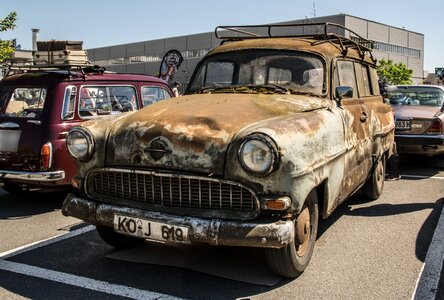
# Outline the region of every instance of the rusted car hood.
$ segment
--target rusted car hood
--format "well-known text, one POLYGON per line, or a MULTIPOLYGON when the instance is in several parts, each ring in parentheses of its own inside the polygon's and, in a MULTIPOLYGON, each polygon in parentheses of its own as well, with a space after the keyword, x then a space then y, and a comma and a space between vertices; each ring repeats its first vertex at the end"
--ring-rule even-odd
POLYGON ((395 116, 398 119, 407 119, 414 118, 427 119, 431 119, 440 114, 441 114, 440 107, 426 106, 403 105, 395 105, 393 106, 392 106, 395 116))
POLYGON ((185 96, 164 101, 150 106, 119 120, 110 131, 106 155, 106 166, 112 166, 151 167, 171 169, 175 169, 221 175, 223 174, 225 157, 231 140, 243 127, 265 120, 281 116, 320 109, 331 106, 331 100, 321 98, 297 95, 255 94, 206 94, 185 96))

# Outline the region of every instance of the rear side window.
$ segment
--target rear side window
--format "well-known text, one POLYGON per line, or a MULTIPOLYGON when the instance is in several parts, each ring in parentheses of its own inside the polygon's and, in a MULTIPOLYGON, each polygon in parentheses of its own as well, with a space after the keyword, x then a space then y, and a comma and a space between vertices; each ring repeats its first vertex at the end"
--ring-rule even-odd
POLYGON ((79 96, 78 111, 80 117, 85 119, 102 115, 119 114, 123 112, 131 111, 139 109, 136 93, 136 89, 132 86, 82 86, 80 89, 79 96))
POLYGON ((143 86, 145 87, 142 87, 142 96, 143 106, 147 106, 165 99, 171 98, 171 96, 165 88, 152 86, 151 87, 147 86, 143 86))
POLYGON ((67 86, 65 90, 63 106, 62 111, 62 117, 61 115, 62 120, 70 120, 74 118, 75 100, 77 89, 75 86, 67 86))
POLYGON ((371 91, 369 79, 369 71, 367 66, 357 63, 355 63, 356 74, 358 85, 360 98, 361 97, 371 96, 371 91))
POLYGON ((43 109, 46 99, 47 91, 45 88, 27 87, 15 87, 9 95, 8 99, 5 101, 6 105, 5 113, 7 116, 34 119, 39 119, 43 113, 43 109))

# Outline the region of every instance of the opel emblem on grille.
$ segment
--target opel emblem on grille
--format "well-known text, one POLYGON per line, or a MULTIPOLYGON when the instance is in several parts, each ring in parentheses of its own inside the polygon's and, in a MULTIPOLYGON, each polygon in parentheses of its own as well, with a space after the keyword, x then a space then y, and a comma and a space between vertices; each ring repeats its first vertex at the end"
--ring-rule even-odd
POLYGON ((171 153, 171 150, 168 144, 167 140, 161 137, 159 137, 154 139, 149 143, 149 147, 144 151, 147 151, 154 160, 159 160, 165 156, 167 154, 171 153))

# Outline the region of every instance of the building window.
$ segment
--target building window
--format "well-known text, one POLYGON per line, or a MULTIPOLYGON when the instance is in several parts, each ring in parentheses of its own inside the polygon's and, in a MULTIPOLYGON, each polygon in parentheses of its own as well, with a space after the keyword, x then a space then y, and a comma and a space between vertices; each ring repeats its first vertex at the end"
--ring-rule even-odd
MULTIPOLYGON (((420 50, 401 46, 375 41, 371 41, 371 45, 366 44, 365 46, 367 46, 376 50, 397 54, 414 57, 416 58, 420 58, 421 52, 420 50)), ((360 43, 360 39, 357 37, 352 36, 351 39, 352 40, 356 42, 360 43)))

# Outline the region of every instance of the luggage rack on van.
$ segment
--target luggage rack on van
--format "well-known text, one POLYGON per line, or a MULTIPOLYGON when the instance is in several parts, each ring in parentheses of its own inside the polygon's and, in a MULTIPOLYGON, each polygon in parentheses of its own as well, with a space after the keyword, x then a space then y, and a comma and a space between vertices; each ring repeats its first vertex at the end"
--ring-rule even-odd
POLYGON ((340 24, 327 22, 321 23, 282 24, 258 25, 223 26, 216 27, 215 32, 216 38, 221 39, 221 43, 249 39, 272 38, 308 38, 317 40, 320 42, 327 42, 334 43, 340 46, 341 52, 345 55, 349 48, 356 49, 362 58, 367 51, 374 62, 375 60, 372 54, 373 42, 360 36, 360 35, 340 24), (350 38, 345 36, 348 31, 350 38))
POLYGON ((68 76, 72 76, 71 72, 77 72, 81 73, 83 78, 85 78, 90 74, 103 74, 106 70, 105 68, 97 65, 87 64, 40 64, 36 65, 10 65, 6 67, 8 67, 8 71, 6 75, 7 76, 18 74, 25 73, 32 71, 56 71, 60 70, 68 72, 68 76))

